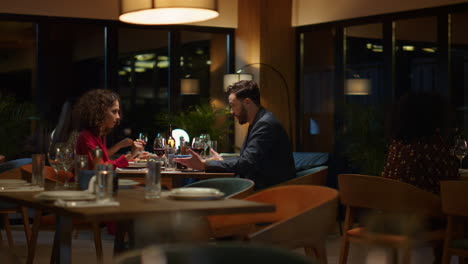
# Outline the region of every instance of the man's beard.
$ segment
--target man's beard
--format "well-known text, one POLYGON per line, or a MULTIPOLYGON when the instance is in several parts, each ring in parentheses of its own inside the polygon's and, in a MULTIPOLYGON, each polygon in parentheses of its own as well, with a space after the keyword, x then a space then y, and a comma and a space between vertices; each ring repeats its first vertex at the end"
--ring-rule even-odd
POLYGON ((247 123, 247 112, 243 104, 241 110, 241 111, 239 115, 238 117, 237 115, 237 117, 239 124, 243 125, 243 124, 247 123))

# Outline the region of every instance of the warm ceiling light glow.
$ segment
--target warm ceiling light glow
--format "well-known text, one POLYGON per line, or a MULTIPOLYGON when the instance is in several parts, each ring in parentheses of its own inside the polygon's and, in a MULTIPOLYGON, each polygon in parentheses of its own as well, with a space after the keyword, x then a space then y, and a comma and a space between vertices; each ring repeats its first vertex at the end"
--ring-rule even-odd
POLYGON ((345 94, 348 95, 369 95, 371 92, 371 82, 369 79, 359 78, 354 78, 350 79, 347 79, 345 85, 345 94))
POLYGON ((120 13, 119 20, 125 22, 135 24, 156 25, 189 23, 203 21, 215 18, 220 15, 217 9, 217 0, 120 0, 120 13))
POLYGON ((414 46, 404 46, 401 48, 405 51, 414 51, 414 46))

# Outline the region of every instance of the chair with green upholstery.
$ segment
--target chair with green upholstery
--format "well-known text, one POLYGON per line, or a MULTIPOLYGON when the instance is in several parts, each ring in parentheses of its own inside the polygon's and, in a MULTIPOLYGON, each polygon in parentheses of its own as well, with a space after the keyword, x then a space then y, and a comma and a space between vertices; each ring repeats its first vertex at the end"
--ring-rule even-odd
POLYGON ((213 188, 217 189, 225 194, 224 198, 231 198, 240 199, 247 196, 253 192, 254 183, 252 180, 241 178, 216 178, 212 179, 203 180, 184 186, 185 187, 198 187, 213 188))

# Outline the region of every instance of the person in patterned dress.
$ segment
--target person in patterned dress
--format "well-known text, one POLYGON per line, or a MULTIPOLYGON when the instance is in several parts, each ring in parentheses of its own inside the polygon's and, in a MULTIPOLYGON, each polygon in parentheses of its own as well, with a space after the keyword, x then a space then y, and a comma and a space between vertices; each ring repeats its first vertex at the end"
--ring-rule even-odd
POLYGON ((398 180, 411 184, 426 191, 439 195, 440 191, 440 181, 454 179, 458 178, 458 169, 459 165, 458 161, 450 152, 450 148, 448 144, 448 133, 452 120, 450 113, 448 104, 441 95, 429 93, 410 93, 403 96, 395 105, 391 115, 389 131, 391 142, 389 146, 386 161, 382 175, 387 178, 398 180))

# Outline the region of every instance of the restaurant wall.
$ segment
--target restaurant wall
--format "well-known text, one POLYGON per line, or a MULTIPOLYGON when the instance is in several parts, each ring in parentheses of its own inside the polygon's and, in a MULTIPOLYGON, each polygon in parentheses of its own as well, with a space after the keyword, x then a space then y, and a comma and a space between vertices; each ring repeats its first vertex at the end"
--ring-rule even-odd
MULTIPOLYGON (((96 19, 118 20, 119 4, 119 0, 82 0, 78 1, 72 0, 3 0, 0 6, 0 13, 4 13, 49 16, 96 19)), ((219 0, 219 6, 220 16, 212 20, 190 24, 192 25, 237 28, 237 0, 219 0)))
POLYGON ((360 17, 396 12, 412 10, 447 5, 466 2, 466 0, 395 0, 391 1, 359 0, 316 0, 312 1, 308 0, 293 0, 292 17, 292 25, 295 26, 309 25, 360 17))

